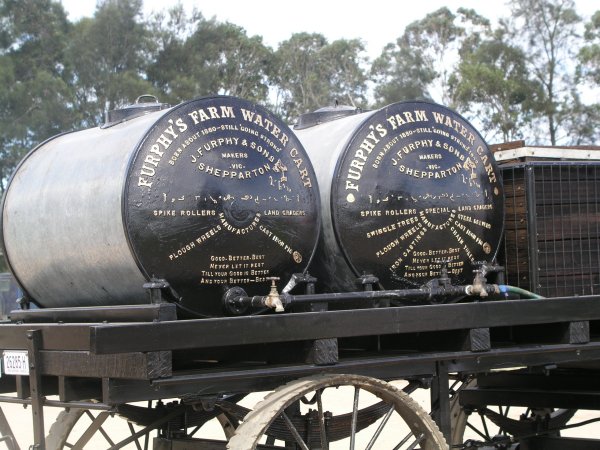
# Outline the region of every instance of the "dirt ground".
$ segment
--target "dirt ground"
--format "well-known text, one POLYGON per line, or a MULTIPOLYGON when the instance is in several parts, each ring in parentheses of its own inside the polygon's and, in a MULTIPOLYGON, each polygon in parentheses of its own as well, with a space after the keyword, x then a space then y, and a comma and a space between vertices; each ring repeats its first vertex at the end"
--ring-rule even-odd
MULTIPOLYGON (((33 431, 31 415, 31 409, 16 404, 3 404, 2 408, 15 434, 19 445, 22 450, 28 449, 33 443, 33 431)), ((572 437, 600 437, 600 423, 595 423, 586 426, 563 431, 561 435, 572 437)), ((119 435, 126 436, 130 433, 126 421, 119 418, 111 418, 104 426, 110 436, 117 439, 119 435)), ((214 421, 201 430, 201 438, 220 439, 224 436, 218 423, 214 421)), ((62 409, 45 407, 45 428, 47 434, 62 409)), ((429 391, 418 390, 411 396, 424 410, 429 411, 429 391)), ((580 411, 572 418, 571 423, 586 421, 600 416, 600 411, 580 411)), ((352 392, 339 391, 335 394, 333 410, 341 404, 352 400, 352 392)), ((262 394, 255 394, 244 400, 246 406, 250 408, 262 398, 262 394)), ((380 449, 393 448, 396 444, 384 439, 377 443, 376 448, 380 449)), ((103 442, 100 436, 99 441, 94 441, 85 448, 97 449, 103 442)), ((0 441, 0 450, 6 448, 6 443, 0 441)), ((127 448, 135 449, 136 445, 130 444, 127 448)), ((361 446, 359 441, 357 447, 363 449, 365 445, 361 446)), ((402 382, 397 382, 398 387, 402 387, 402 382)), ((348 448, 347 443, 339 448, 348 448)), ((332 449, 339 447, 334 445, 332 449)))

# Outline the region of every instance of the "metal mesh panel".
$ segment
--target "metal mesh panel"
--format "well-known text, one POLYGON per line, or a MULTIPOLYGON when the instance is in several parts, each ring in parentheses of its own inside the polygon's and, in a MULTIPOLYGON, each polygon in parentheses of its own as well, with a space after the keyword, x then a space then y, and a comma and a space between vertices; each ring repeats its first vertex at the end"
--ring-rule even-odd
POLYGON ((600 163, 548 162, 529 162, 521 164, 504 166, 502 170, 504 179, 506 200, 506 227, 503 259, 506 269, 507 283, 547 296, 587 295, 600 293, 600 163))

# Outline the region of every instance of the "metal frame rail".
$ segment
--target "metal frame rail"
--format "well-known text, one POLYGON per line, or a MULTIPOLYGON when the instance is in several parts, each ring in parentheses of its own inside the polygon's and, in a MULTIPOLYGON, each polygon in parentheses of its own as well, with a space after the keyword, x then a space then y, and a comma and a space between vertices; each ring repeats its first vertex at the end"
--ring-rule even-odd
POLYGON ((32 319, 32 323, 8 323, 0 325, 0 350, 28 350, 30 369, 29 376, 3 376, 0 381, 0 402, 31 404, 34 427, 34 448, 44 449, 43 406, 79 407, 109 410, 117 405, 129 402, 178 397, 191 393, 209 396, 224 393, 252 392, 272 389, 290 380, 318 373, 353 373, 389 380, 403 378, 428 380, 431 384, 432 402, 438 406, 435 418, 446 437, 450 434, 448 374, 454 372, 477 373, 518 366, 542 366, 600 361, 600 314, 600 295, 538 300, 507 300, 470 303, 297 313, 174 321, 174 304, 165 304, 134 308, 146 322, 132 322, 128 307, 115 307, 103 320, 116 320, 110 323, 66 323, 83 319, 84 313, 78 309, 62 312, 65 323, 43 323, 55 318, 53 309, 24 315, 17 320, 32 319), (214 363, 183 370, 177 368, 178 351, 199 352, 204 358, 237 348, 245 352, 257 345, 267 349, 264 364, 238 364, 214 363), (344 341, 357 338, 373 340, 374 345, 359 354, 344 351, 344 341), (269 360, 272 355, 289 354, 293 343, 301 343, 303 351, 293 361, 269 360), (46 396, 59 395, 59 401, 48 401, 46 396), (99 399, 98 404, 82 401, 91 398, 99 399))

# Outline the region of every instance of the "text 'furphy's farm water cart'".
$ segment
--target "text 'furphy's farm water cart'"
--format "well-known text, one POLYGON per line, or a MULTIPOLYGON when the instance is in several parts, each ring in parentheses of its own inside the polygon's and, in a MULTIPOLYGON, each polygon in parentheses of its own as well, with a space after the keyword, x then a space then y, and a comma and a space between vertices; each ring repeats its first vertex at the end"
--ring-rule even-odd
MULTIPOLYGON (((234 449, 438 449, 459 448, 515 449, 598 448, 598 440, 565 438, 560 431, 572 427, 578 409, 600 409, 600 296, 600 167, 597 149, 543 149, 520 146, 493 154, 472 124, 450 109, 428 102, 400 102, 372 112, 337 106, 302 115, 293 130, 266 109, 239 98, 220 96, 193 100, 173 107, 149 100, 111 113, 101 128, 59 135, 34 149, 18 166, 5 193, 2 210, 2 244, 7 261, 25 296, 0 326, 0 348, 3 353, 0 402, 31 405, 34 448, 234 449), (430 390, 431 415, 409 396, 419 387, 430 390), (44 407, 64 408, 45 436, 44 407), (263 400, 256 403, 256 392, 269 392, 263 400)), ((2 442, 12 449, 19 449, 8 418, 0 411, 2 442)))

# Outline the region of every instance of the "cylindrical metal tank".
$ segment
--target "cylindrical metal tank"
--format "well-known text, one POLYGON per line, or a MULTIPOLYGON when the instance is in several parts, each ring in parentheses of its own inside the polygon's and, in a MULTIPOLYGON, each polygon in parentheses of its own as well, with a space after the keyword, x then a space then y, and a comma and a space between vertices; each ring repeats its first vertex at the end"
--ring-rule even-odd
POLYGON ((44 307, 138 304, 149 301, 142 284, 153 278, 167 280, 183 300, 183 305, 203 315, 222 315, 221 295, 225 286, 241 286, 250 294, 268 293, 267 277, 280 277, 283 283, 294 273, 304 271, 313 255, 319 231, 319 195, 314 172, 302 146, 289 128, 271 113, 256 104, 235 97, 217 96, 193 100, 168 109, 153 111, 130 120, 126 117, 103 127, 60 135, 40 145, 20 163, 7 189, 3 202, 3 245, 11 269, 29 296, 44 307))
POLYGON ((503 227, 503 187, 493 156, 477 130, 456 112, 437 104, 419 101, 396 103, 376 111, 362 112, 353 108, 343 107, 326 108, 301 117, 294 130, 310 157, 320 185, 323 228, 313 265, 308 269, 320 279, 323 290, 346 290, 356 288, 357 277, 367 273, 378 277, 381 288, 390 289, 419 286, 441 275, 442 264, 446 264, 453 283, 464 283, 472 281, 475 262, 490 261, 496 256, 503 227))

